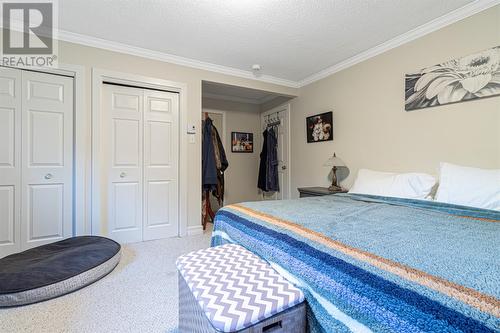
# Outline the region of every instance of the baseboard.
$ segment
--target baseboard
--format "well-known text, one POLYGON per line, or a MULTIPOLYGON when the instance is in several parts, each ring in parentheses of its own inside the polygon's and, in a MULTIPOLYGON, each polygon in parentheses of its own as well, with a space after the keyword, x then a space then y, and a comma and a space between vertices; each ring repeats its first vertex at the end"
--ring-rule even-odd
POLYGON ((187 231, 187 235, 190 236, 199 235, 203 234, 203 228, 200 224, 199 226, 188 226, 187 231))

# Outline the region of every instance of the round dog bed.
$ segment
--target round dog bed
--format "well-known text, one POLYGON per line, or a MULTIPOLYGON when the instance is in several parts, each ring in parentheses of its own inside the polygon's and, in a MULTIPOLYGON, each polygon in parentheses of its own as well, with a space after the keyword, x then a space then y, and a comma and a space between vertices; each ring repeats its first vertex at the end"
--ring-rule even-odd
POLYGON ((50 244, 38 247, 0 259, 0 307, 17 306, 43 301, 69 293, 95 282, 113 270, 120 260, 120 245, 114 241, 107 238, 94 236, 83 236, 71 238, 50 244))

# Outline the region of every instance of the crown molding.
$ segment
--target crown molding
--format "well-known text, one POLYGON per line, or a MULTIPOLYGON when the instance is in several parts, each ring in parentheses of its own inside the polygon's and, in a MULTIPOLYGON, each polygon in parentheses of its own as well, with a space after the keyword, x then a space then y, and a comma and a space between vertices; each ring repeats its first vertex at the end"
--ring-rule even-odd
POLYGON ((298 83, 295 81, 284 79, 268 75, 263 75, 255 76, 252 71, 247 71, 231 67, 219 65, 211 63, 174 55, 116 42, 62 30, 58 30, 58 39, 63 41, 112 51, 136 56, 183 66, 234 76, 284 86, 294 88, 298 88, 298 83))
POLYGON ((500 4, 500 0, 477 0, 420 26, 405 33, 347 59, 303 79, 297 82, 298 86, 302 87, 327 77, 335 73, 369 59, 392 49, 419 38, 430 33, 492 7, 496 5, 500 4))

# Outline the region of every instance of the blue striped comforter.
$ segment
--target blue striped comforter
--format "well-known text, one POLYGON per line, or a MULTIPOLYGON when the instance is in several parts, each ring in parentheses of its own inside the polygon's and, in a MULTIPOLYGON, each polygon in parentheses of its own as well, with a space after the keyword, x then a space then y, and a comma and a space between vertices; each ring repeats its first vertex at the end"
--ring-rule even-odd
POLYGON ((294 200, 256 202, 228 206, 220 210, 216 216, 212 240, 213 246, 229 243, 240 244, 266 260, 277 270, 304 291, 308 304, 308 324, 311 332, 500 332, 500 223, 500 213, 496 212, 430 202, 390 198, 353 195, 336 195, 294 200))

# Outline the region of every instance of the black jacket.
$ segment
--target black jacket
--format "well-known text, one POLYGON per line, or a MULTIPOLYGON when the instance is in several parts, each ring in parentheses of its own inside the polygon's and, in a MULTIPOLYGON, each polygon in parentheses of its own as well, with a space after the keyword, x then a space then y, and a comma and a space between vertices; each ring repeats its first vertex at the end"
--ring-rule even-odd
POLYGON ((277 139, 274 131, 271 127, 271 129, 266 129, 263 133, 263 138, 264 136, 262 151, 260 155, 260 160, 258 180, 258 188, 263 191, 268 192, 279 191, 279 187, 278 166, 279 164, 277 150, 277 139))

